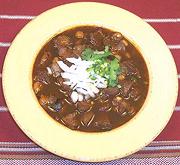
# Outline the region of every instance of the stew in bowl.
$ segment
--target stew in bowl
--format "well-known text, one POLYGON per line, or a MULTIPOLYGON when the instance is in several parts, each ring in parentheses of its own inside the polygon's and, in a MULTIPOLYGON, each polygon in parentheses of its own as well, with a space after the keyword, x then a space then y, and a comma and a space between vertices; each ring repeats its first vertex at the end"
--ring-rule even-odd
POLYGON ((88 132, 95 132, 108 131, 117 127, 129 121, 139 110, 142 106, 147 95, 149 82, 148 71, 144 60, 141 54, 136 47, 127 40, 120 32, 116 32, 102 27, 90 26, 80 26, 65 31, 51 39, 40 51, 35 62, 33 72, 33 88, 39 102, 49 115, 57 121, 71 129, 88 132))

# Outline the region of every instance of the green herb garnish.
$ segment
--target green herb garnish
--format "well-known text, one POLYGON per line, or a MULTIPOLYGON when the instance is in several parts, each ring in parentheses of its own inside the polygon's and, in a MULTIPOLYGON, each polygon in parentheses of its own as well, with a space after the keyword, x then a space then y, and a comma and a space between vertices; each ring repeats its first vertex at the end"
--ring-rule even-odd
POLYGON ((120 72, 120 66, 118 61, 116 58, 110 62, 109 69, 109 77, 108 82, 109 86, 115 87, 118 83, 117 77, 120 72))
POLYGON ((91 67, 86 70, 89 72, 90 72, 90 77, 93 81, 94 80, 96 79, 96 75, 98 75, 105 78, 107 80, 108 84, 108 86, 113 87, 117 86, 118 84, 118 82, 117 77, 120 72, 120 65, 118 59, 109 60, 108 57, 108 56, 112 55, 110 51, 108 46, 106 46, 104 51, 95 51, 90 48, 85 49, 82 53, 82 58, 83 60, 92 61, 94 62, 91 67))
POLYGON ((106 46, 104 51, 96 51, 98 50, 94 51, 90 48, 85 49, 82 53, 82 58, 83 60, 92 61, 108 57, 110 54, 111 56, 111 51, 110 53, 109 48, 110 47, 106 46))

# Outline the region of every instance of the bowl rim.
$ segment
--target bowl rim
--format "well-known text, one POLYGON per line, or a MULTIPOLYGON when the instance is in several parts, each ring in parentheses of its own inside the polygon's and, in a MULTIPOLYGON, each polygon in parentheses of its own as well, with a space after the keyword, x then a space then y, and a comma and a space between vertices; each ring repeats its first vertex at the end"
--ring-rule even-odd
POLYGON ((8 107, 11 114, 18 125, 33 141, 47 150, 57 155, 74 160, 90 162, 96 162, 107 161, 127 156, 137 151, 152 141, 163 129, 169 120, 174 109, 177 97, 178 89, 177 72, 174 61, 170 52, 165 43, 155 30, 141 19, 133 14, 121 8, 106 4, 94 2, 77 2, 59 6, 49 10, 41 14, 25 26, 18 34, 9 49, 4 63, 2 77, 4 95, 8 107), (128 39, 139 47, 148 67, 150 84, 147 98, 141 110, 128 122, 122 126, 109 132, 97 133, 88 133, 73 131, 63 126, 51 119, 38 103, 36 98, 32 89, 32 67, 37 53, 47 40, 55 34, 76 25, 83 25, 88 24, 101 25, 107 28, 119 31, 123 33, 128 39), (37 123, 40 126, 51 127, 51 132, 61 130, 57 134, 54 140, 50 133, 45 140, 44 135, 48 134, 46 130, 40 130, 36 127, 37 123), (157 59, 163 59, 166 64, 166 67, 162 64, 156 69, 157 62, 153 58, 155 51, 150 49, 148 44, 152 42, 151 48, 157 49, 156 53, 160 53, 157 59), (53 26, 43 29, 38 28, 48 20, 53 26), (54 144, 52 141, 58 142, 58 137, 62 137, 66 139, 65 144, 54 144), (64 14, 68 17, 59 19, 65 23, 63 24, 55 23, 59 16, 64 14), (19 62, 15 63, 13 62, 17 57, 21 57, 26 63, 26 64, 19 62), (147 133, 146 129, 150 128, 152 132, 148 135, 144 137, 139 137, 143 133, 147 133), (113 12, 116 16, 109 14, 106 19, 103 15, 107 11, 113 12), (164 71, 168 72, 169 80, 162 84, 166 77, 164 71), (10 82, 15 82, 16 86, 15 92, 11 92, 13 88, 10 82), (123 23, 118 23, 111 18, 121 18, 123 23), (132 137, 134 132, 133 130, 137 131, 139 135, 135 135, 135 141, 134 143, 132 137), (39 37, 36 42, 35 37, 30 34, 33 33, 38 33, 39 37), (34 123, 31 123, 29 118, 25 117, 27 114, 34 119, 34 123), (30 109, 31 106, 38 111, 35 115, 30 109), (130 21, 136 31, 127 26, 130 21), (164 105, 160 106, 157 101, 163 101, 164 105), (67 15, 69 11, 73 11, 74 15, 67 15), (147 109, 151 109, 155 114, 150 113, 147 109), (77 21, 75 17, 83 19, 81 21, 77 21), (150 124, 150 119, 154 120, 154 124, 150 124), (96 15, 97 11, 103 12, 97 16, 96 15), (28 49, 27 56, 22 56, 28 49), (137 29, 142 29, 145 31, 137 32, 137 29), (32 103, 28 103, 26 99, 30 99, 32 103), (22 111, 26 106, 27 112, 22 111), (148 55, 148 51, 152 53, 152 56, 148 55), (148 122, 142 126, 144 120, 148 122), (119 139, 126 142, 124 145, 119 139), (35 41, 30 45, 29 41, 35 41), (160 108, 155 112, 156 107, 160 108), (88 12, 88 8, 93 12, 88 12), (143 39, 148 39, 145 43, 143 39), (26 92, 25 97, 22 93, 26 92), (14 72, 14 76, 12 76, 12 71, 14 72), (109 139, 113 139, 114 141, 109 141, 109 139), (90 148, 87 151, 85 147, 90 148), (21 47, 23 42, 24 48, 21 47), (160 93, 155 92, 156 89, 160 93), (158 118, 160 114, 162 118, 158 118), (110 149, 114 150, 110 153, 110 149), (20 94, 17 96, 17 91, 20 94), (42 121, 38 122, 40 118, 42 121), (159 120, 155 120, 157 117, 159 120), (71 146, 68 146, 70 142, 71 146))

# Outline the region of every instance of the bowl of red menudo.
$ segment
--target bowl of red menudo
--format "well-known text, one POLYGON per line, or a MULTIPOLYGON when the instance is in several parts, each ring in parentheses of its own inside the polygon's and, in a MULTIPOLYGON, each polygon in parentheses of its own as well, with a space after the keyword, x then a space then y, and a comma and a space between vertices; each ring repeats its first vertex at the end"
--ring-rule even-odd
POLYGON ((175 64, 171 54, 165 43, 155 30, 141 19, 130 12, 114 6, 98 3, 73 3, 66 5, 60 6, 45 12, 26 25, 20 33, 16 37, 8 51, 3 70, 3 86, 5 98, 11 114, 21 129, 36 143, 45 149, 57 155, 74 160, 91 162, 100 161, 106 161, 127 156, 137 151, 149 143, 160 133, 167 123, 173 111, 177 96, 177 74, 175 64))

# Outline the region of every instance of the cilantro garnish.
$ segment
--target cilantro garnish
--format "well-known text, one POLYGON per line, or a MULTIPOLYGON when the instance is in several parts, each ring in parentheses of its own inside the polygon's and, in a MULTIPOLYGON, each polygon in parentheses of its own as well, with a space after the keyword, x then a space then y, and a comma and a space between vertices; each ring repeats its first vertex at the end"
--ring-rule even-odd
POLYGON ((94 62, 91 67, 86 70, 89 72, 90 72, 90 77, 93 81, 95 79, 95 75, 98 75, 106 79, 108 83, 108 86, 113 87, 117 86, 118 85, 118 81, 117 78, 120 72, 120 66, 119 62, 115 57, 113 60, 109 60, 108 57, 108 56, 112 55, 110 50, 108 46, 106 46, 104 50, 105 51, 95 51, 90 48, 86 48, 82 53, 82 58, 83 60, 92 61, 94 62))

